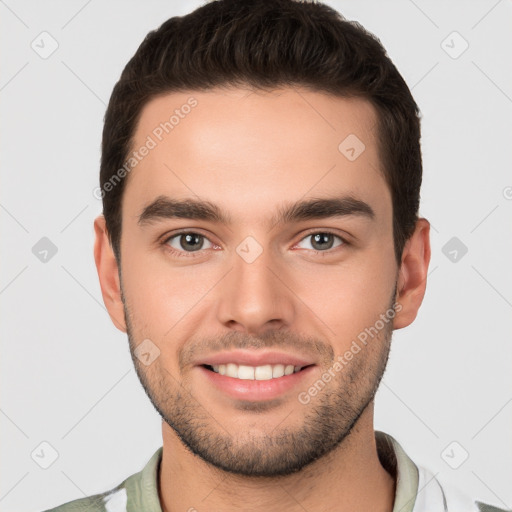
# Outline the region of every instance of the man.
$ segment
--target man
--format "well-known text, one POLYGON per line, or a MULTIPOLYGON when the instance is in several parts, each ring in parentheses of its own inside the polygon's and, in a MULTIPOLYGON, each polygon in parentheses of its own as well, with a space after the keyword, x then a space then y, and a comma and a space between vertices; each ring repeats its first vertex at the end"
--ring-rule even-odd
POLYGON ((388 360, 392 331, 412 324, 423 299, 430 256, 429 222, 417 216, 422 173, 419 112, 408 88, 378 41, 358 24, 348 22, 326 5, 285 0, 271 1, 220 0, 208 3, 185 17, 172 18, 148 35, 116 83, 105 117, 100 178, 103 214, 95 220, 95 257, 103 298, 114 325, 128 335, 133 362, 143 387, 162 419, 163 445, 143 469, 108 492, 67 503, 53 510, 227 511, 242 510, 419 512, 496 510, 440 483, 427 469, 416 466, 394 438, 373 428, 374 398, 388 360))

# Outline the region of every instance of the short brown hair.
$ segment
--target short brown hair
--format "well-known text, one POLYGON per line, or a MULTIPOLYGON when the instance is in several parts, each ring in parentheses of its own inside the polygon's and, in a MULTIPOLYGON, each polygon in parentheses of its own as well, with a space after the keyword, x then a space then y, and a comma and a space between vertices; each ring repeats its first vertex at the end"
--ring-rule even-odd
POLYGON ((342 97, 360 97, 369 100, 377 110, 379 151, 384 173, 392 195, 395 258, 399 264, 405 243, 413 233, 418 213, 422 170, 419 110, 406 84, 378 39, 356 22, 346 20, 336 11, 323 3, 289 0, 213 0, 185 16, 170 18, 157 29, 149 33, 124 69, 111 95, 104 122, 100 176, 104 214, 111 245, 119 264, 120 260, 122 200, 126 177, 107 190, 105 186, 126 163, 138 121, 144 106, 157 95, 179 91, 206 90, 218 86, 249 86, 257 89, 270 90, 286 86, 300 86, 342 97))

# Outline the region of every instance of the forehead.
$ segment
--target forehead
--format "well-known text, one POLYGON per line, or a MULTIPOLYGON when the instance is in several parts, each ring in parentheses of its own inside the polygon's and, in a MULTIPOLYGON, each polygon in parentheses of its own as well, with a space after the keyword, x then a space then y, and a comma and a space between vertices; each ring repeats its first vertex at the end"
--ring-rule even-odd
POLYGON ((376 203, 390 202, 390 195, 383 174, 378 156, 376 111, 369 101, 358 98, 342 98, 324 93, 292 88, 266 92, 232 88, 203 91, 173 92, 153 99, 143 108, 133 139, 132 150, 139 153, 139 159, 130 173, 122 201, 133 216, 146 203, 163 194, 179 198, 195 196, 226 205, 239 216, 261 215, 261 210, 286 200, 296 200, 309 196, 329 196, 345 193, 376 203))

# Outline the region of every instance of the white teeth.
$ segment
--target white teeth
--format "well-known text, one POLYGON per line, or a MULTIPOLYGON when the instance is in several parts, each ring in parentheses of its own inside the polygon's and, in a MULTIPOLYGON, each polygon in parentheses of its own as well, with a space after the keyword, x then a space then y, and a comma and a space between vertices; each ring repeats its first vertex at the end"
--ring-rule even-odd
POLYGON ((293 373, 294 373, 294 366, 292 365, 287 365, 285 368, 284 373, 285 375, 289 375, 293 373))
MULTIPOLYGON (((238 377, 239 379, 250 380, 254 380, 255 378, 255 368, 250 366, 240 365, 238 367, 238 377)), ((235 366, 237 365, 232 365, 235 366)))
POLYGON ((236 364, 230 363, 226 365, 226 371, 225 375, 231 377, 238 377, 238 368, 236 364))
POLYGON ((239 365, 232 363, 227 364, 213 365, 212 367, 214 372, 234 378, 245 380, 269 380, 273 378, 279 378, 300 371, 302 367, 298 366, 278 364, 274 365, 265 365, 256 367, 245 365, 239 365))
POLYGON ((278 378, 284 376, 284 372, 285 368, 284 365, 280 364, 278 364, 273 366, 272 373, 273 378, 278 378))
POLYGON ((273 373, 272 366, 270 365, 266 365, 264 366, 259 366, 254 369, 254 376, 255 380, 268 380, 272 378, 273 377, 273 373))

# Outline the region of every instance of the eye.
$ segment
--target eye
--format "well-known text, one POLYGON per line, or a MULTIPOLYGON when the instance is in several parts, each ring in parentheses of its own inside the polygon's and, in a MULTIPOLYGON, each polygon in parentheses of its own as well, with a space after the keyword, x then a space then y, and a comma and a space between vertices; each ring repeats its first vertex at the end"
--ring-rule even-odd
POLYGON ((170 248, 171 252, 178 253, 187 253, 200 251, 202 249, 212 248, 213 244, 203 235, 193 232, 183 232, 171 236, 167 238, 162 243, 170 248), (205 247, 205 242, 210 246, 205 247))
MULTIPOLYGON (((179 257, 194 257, 204 249, 219 248, 215 244, 210 241, 206 236, 196 232, 189 231, 175 234, 164 239, 161 243, 172 255, 179 257)), ((316 253, 325 253, 340 246, 349 244, 342 237, 334 233, 327 231, 318 231, 309 234, 302 239, 295 247, 311 250, 316 253), (310 238, 309 247, 299 247, 310 238)))
POLYGON ((319 232, 310 233, 299 242, 298 246, 306 240, 311 239, 310 246, 304 248, 318 252, 326 252, 334 248, 338 247, 347 243, 342 237, 331 232, 321 231, 317 231, 319 232), (335 244, 335 239, 339 239, 339 243, 335 244))

